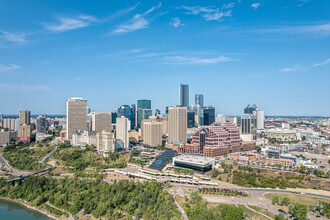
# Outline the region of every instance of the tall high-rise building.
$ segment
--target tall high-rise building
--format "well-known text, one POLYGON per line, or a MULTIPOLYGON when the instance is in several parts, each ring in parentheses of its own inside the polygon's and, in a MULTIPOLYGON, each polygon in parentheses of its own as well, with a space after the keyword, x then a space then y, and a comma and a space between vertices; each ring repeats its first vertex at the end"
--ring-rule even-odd
POLYGON ((200 94, 196 94, 195 97, 195 105, 199 105, 202 109, 204 105, 204 95, 200 94))
POLYGON ((162 123, 160 122, 153 121, 149 122, 145 122, 144 125, 143 139, 145 145, 148 145, 153 147, 162 146, 162 123))
POLYGON ((142 108, 151 109, 151 100, 141 99, 143 100, 138 100, 137 103, 137 109, 142 108))
POLYGON ((201 110, 200 105, 190 105, 189 108, 189 110, 194 111, 195 115, 195 123, 196 125, 200 125, 201 123, 201 110))
POLYGON ((160 110, 159 109, 155 109, 155 116, 157 116, 161 114, 160 110))
POLYGON ((22 111, 20 111, 19 116, 19 123, 20 125, 25 124, 29 125, 30 123, 30 111, 26 110, 22 111))
POLYGON ((254 116, 255 114, 256 118, 256 127, 259 131, 260 130, 264 129, 264 111, 261 111, 258 107, 253 113, 254 116))
POLYGON ((241 116, 241 134, 252 134, 253 136, 253 140, 257 139, 256 138, 256 125, 257 121, 256 116, 252 115, 245 115, 241 116))
POLYGON ((214 121, 215 123, 215 108, 212 106, 204 106, 201 110, 201 120, 200 124, 204 126, 211 125, 214 121))
POLYGON ((2 123, 2 127, 4 128, 8 128, 8 130, 13 131, 17 130, 15 128, 15 120, 17 119, 13 118, 6 118, 4 119, 3 119, 2 123))
POLYGON ((179 84, 179 105, 185 107, 189 108, 189 85, 185 84, 179 84))
POLYGON ((255 104, 251 106, 249 104, 244 110, 244 114, 247 114, 252 115, 253 113, 253 111, 255 111, 257 107, 255 104))
POLYGON ((92 112, 91 115, 91 130, 99 133, 103 131, 111 132, 110 131, 112 130, 111 120, 112 122, 111 116, 111 112, 92 112))
POLYGON ((168 143, 172 143, 177 141, 185 143, 187 143, 187 107, 175 106, 173 107, 169 107, 168 112, 168 143))
POLYGON ((123 143, 123 147, 126 149, 128 149, 129 145, 129 131, 131 127, 131 121, 127 118, 123 116, 119 117, 117 117, 116 122, 116 139, 121 140, 123 143))
POLYGON ((195 112, 192 110, 188 110, 187 113, 187 128, 191 128, 195 127, 195 112))
POLYGON ((136 122, 136 116, 135 118, 136 112, 136 105, 134 104, 130 105, 132 106, 127 105, 123 105, 116 109, 117 117, 119 117, 123 116, 129 119, 130 121, 130 130, 133 130, 135 128, 136 122))
POLYGON ((77 130, 83 131, 86 130, 87 120, 87 100, 82 98, 79 98, 73 97, 68 99, 67 98, 66 107, 66 139, 71 139, 74 131, 77 130))
POLYGON ((39 115, 36 119, 36 129, 37 133, 42 133, 46 134, 47 133, 47 129, 48 123, 46 116, 39 115))
POLYGON ((151 109, 139 108, 138 107, 137 114, 137 128, 141 128, 141 124, 142 120, 147 119, 150 117, 148 116, 152 116, 152 111, 151 109))

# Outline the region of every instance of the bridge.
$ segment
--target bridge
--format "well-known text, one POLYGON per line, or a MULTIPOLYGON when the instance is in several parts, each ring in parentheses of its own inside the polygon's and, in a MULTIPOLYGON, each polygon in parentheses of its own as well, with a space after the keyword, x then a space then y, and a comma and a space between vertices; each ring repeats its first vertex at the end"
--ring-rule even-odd
MULTIPOLYGON (((46 172, 52 169, 53 168, 55 167, 51 165, 49 165, 51 166, 37 171, 35 171, 24 175, 20 175, 14 178, 6 180, 8 181, 6 182, 13 182, 25 179, 26 177, 34 175, 41 173, 46 172)), ((45 163, 45 161, 51 157, 58 149, 60 147, 56 146, 55 147, 47 156, 45 156, 42 160, 38 161, 41 163, 45 163)))

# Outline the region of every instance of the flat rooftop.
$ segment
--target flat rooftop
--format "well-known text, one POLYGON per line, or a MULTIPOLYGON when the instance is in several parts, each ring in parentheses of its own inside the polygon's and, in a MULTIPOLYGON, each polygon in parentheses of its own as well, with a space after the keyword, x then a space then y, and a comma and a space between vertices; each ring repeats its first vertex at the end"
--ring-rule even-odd
POLYGON ((175 161, 186 163, 199 165, 204 166, 214 162, 215 160, 212 158, 202 156, 186 155, 180 155, 173 158, 174 162, 175 161))

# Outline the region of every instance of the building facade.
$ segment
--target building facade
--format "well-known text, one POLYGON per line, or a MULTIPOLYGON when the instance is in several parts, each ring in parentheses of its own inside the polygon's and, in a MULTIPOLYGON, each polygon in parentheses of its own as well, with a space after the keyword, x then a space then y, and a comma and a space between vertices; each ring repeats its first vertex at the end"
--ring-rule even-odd
POLYGON ((204 126, 211 125, 214 121, 215 123, 215 108, 212 106, 204 106, 201 110, 201 120, 200 125, 204 126))
POLYGON ((195 105, 199 105, 202 109, 204 105, 204 95, 200 94, 195 94, 195 105))
POLYGON ((93 112, 89 114, 91 118, 91 130, 100 133, 103 131, 110 132, 112 129, 112 125, 111 120, 112 122, 111 114, 112 116, 111 112, 93 112))
POLYGON ((70 140, 72 137, 72 135, 75 130, 80 131, 84 131, 86 130, 87 120, 87 100, 82 98, 68 98, 66 104, 66 138, 70 140))
POLYGON ((145 122, 144 125, 144 131, 143 136, 144 144, 153 147, 162 146, 162 123, 160 122, 153 121, 149 122, 145 122))
POLYGON ((126 149, 128 149, 129 145, 129 132, 131 125, 131 123, 129 119, 123 116, 121 118, 117 117, 116 122, 116 139, 121 140, 123 143, 123 147, 126 149))
POLYGON ((185 84, 179 84, 179 104, 180 106, 188 108, 189 106, 189 85, 185 84))
POLYGON ((173 107, 169 107, 168 112, 168 143, 172 143, 178 141, 185 143, 187 142, 187 107, 175 106, 173 107))

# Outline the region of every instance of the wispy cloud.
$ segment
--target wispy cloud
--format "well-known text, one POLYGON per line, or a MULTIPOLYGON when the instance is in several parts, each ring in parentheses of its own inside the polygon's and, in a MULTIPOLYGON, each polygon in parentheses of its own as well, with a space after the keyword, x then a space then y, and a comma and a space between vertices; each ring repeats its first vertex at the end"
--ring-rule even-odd
POLYGON ((28 34, 24 33, 13 33, 5 31, 0 30, 0 38, 1 38, 6 41, 8 42, 15 43, 23 44, 29 41, 26 39, 26 35, 28 34))
POLYGON ((224 4, 222 7, 222 9, 229 9, 234 7, 235 3, 234 2, 230 2, 232 3, 224 4))
POLYGON ((21 66, 14 64, 5 65, 1 64, 0 64, 0 72, 5 72, 17 69, 21 66))
POLYGON ((281 72, 295 72, 304 70, 305 68, 300 65, 296 65, 292 67, 288 67, 278 70, 281 72))
POLYGON ((0 83, 0 87, 3 88, 10 90, 19 91, 50 91, 54 89, 50 87, 45 85, 28 85, 18 84, 4 83, 0 83))
POLYGON ((313 65, 314 67, 326 65, 326 64, 330 63, 330 58, 329 58, 324 61, 320 63, 317 63, 313 65))
POLYGON ((96 17, 88 15, 79 15, 73 17, 59 16, 56 23, 49 24, 45 24, 45 28, 50 31, 55 32, 63 32, 72 30, 89 26, 93 23, 99 21, 96 17))
POLYGON ((194 57, 176 56, 167 56, 163 59, 167 62, 165 63, 174 64, 213 64, 227 62, 236 61, 230 57, 222 56, 211 58, 206 58, 194 57))
POLYGON ((212 20, 220 21, 223 17, 227 17, 231 16, 231 10, 224 11, 220 11, 220 9, 214 6, 203 7, 201 6, 192 6, 194 7, 186 6, 181 6, 180 9, 184 9, 186 10, 186 14, 200 15, 208 21, 214 21, 212 20))
POLYGON ((140 55, 139 57, 144 58, 146 58, 158 56, 156 53, 150 52, 152 53, 148 53, 140 55))
POLYGON ((152 12, 160 8, 161 7, 161 3, 158 4, 158 5, 151 8, 142 14, 136 14, 128 23, 120 25, 112 32, 112 34, 121 33, 125 33, 132 32, 134 31, 143 29, 148 28, 150 23, 146 16, 152 12))
POLYGON ((260 3, 253 3, 253 5, 252 3, 250 7, 254 8, 255 10, 259 8, 261 5, 260 3))
POLYGON ((172 21, 170 23, 170 25, 174 26, 176 28, 180 27, 178 26, 183 26, 184 25, 178 17, 172 18, 172 21))
POLYGON ((246 75, 245 78, 262 78, 267 76, 264 74, 249 74, 251 75, 246 75))

